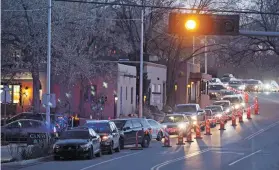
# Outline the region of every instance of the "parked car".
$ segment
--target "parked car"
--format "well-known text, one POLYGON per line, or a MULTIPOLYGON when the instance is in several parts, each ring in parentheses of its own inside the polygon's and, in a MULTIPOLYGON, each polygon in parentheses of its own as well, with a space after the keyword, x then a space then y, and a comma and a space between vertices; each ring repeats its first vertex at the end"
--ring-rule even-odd
POLYGON ((191 123, 194 128, 197 124, 198 124, 203 131, 205 127, 205 111, 201 109, 199 104, 191 103, 188 104, 179 104, 175 106, 174 113, 177 114, 182 114, 186 115, 189 120, 191 123))
POLYGON ((163 125, 162 125, 158 122, 152 119, 147 119, 147 120, 150 125, 152 130, 151 131, 152 135, 152 139, 156 139, 157 141, 161 141, 164 136, 164 132, 163 125))
POLYGON ((89 128, 76 128, 74 129, 69 130, 62 132, 62 133, 58 141, 57 140, 53 147, 54 160, 58 160, 62 157, 66 158, 69 157, 87 157, 88 159, 92 159, 95 154, 98 158, 102 155, 101 146, 101 139, 100 137, 93 129, 89 128))
POLYGON ((186 134, 188 127, 189 129, 191 125, 189 120, 186 115, 180 114, 169 114, 167 115, 166 115, 162 123, 163 127, 167 133, 171 135, 176 134, 177 134, 182 131, 183 134, 186 134))
POLYGON ((151 127, 146 118, 124 118, 122 119, 115 119, 110 121, 113 121, 116 125, 117 129, 119 130, 121 135, 120 138, 120 146, 122 149, 126 145, 136 144, 136 135, 138 132, 138 143, 144 148, 148 148, 150 144, 150 142, 152 138, 151 127))
POLYGON ((101 147, 102 151, 107 152, 110 154, 112 154, 114 149, 115 152, 120 152, 120 134, 114 122, 109 120, 87 120, 87 122, 82 126, 85 127, 92 128, 97 134, 101 136, 101 147))
POLYGON ((21 143, 27 143, 28 133, 44 133, 48 134, 48 136, 53 138, 56 137, 57 137, 57 132, 55 126, 50 126, 52 127, 48 128, 46 123, 42 121, 30 119, 22 119, 11 122, 1 127, 1 140, 10 142, 11 143, 16 143, 20 142, 21 143))

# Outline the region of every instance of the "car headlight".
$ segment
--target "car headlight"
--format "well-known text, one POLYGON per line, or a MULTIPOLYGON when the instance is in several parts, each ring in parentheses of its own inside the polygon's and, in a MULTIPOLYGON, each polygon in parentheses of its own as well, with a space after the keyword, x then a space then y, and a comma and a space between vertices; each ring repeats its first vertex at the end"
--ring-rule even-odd
POLYGON ((103 136, 102 139, 102 141, 106 141, 110 138, 107 136, 103 136))
POLYGON ((193 121, 193 125, 197 125, 197 121, 193 121))
POLYGON ((81 148, 86 149, 90 148, 90 144, 83 144, 85 145, 80 145, 81 148))
POLYGON ((186 125, 187 124, 181 123, 178 125, 179 129, 186 129, 186 125))
POLYGON ((255 88, 256 89, 259 87, 256 85, 255 88))
POLYGON ((235 104, 235 109, 239 109, 240 105, 238 103, 236 106, 235 104))
POLYGON ((241 103, 242 106, 245 106, 245 103, 241 103))
POLYGON ((271 88, 272 87, 268 84, 266 84, 265 87, 267 89, 271 88))
POLYGON ((167 125, 162 125, 163 128, 167 128, 167 125))
POLYGON ((197 120, 197 116, 191 116, 192 121, 193 120, 197 120))
POLYGON ((222 114, 217 114, 216 117, 220 118, 221 116, 222 118, 222 114))
POLYGON ((53 149, 59 149, 61 147, 58 145, 54 144, 53 147, 53 149))
POLYGON ((226 108, 226 112, 230 112, 230 111, 229 107, 227 110, 226 108))
POLYGON ((245 86, 243 85, 239 87, 240 90, 244 90, 245 88, 245 86))

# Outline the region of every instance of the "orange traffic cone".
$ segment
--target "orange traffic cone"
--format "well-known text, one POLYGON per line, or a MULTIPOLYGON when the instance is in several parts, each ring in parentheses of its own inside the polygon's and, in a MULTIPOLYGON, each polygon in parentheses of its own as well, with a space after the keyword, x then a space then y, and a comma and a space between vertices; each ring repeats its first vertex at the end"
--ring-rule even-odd
POLYGON ((210 122, 211 121, 207 120, 206 121, 205 129, 206 131, 205 135, 212 135, 210 131, 210 122))
POLYGON ((196 129, 196 135, 195 139, 202 139, 201 134, 201 130, 199 125, 198 123, 195 129, 196 129))
POLYGON ((226 130, 225 127, 225 123, 223 119, 220 119, 220 129, 218 130, 226 130))
POLYGON ((165 136, 164 140, 163 147, 172 147, 170 144, 170 139, 169 135, 167 131, 165 131, 165 136))
POLYGON ((232 114, 232 126, 237 126, 236 123, 236 119, 234 111, 232 114))
POLYGON ((259 107, 258 98, 256 95, 254 102, 254 113, 255 115, 259 115, 259 107))
POLYGON ((242 114, 240 110, 238 111, 239 119, 239 123, 243 123, 243 112, 242 114))
POLYGON ((189 143, 193 142, 192 138, 192 134, 191 129, 193 128, 189 128, 187 131, 186 143, 187 142, 189 143))
POLYGON ((247 110, 247 119, 252 119, 251 116, 251 107, 248 107, 247 110))
POLYGON ((183 132, 180 131, 178 135, 178 141, 177 145, 184 145, 185 143, 183 141, 183 132))

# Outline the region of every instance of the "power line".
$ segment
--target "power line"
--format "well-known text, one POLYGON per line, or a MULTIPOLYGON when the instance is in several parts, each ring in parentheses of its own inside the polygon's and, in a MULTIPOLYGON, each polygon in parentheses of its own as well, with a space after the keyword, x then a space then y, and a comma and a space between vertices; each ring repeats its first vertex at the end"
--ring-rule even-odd
POLYGON ((263 12, 252 10, 229 10, 211 9, 206 9, 192 8, 174 7, 160 6, 146 5, 130 4, 126 4, 111 2, 103 2, 87 1, 69 0, 55 0, 53 1, 62 2, 78 3, 91 4, 107 5, 114 6, 112 5, 121 6, 132 7, 136 7, 143 8, 141 7, 152 8, 164 9, 173 10, 179 10, 194 11, 192 10, 207 12, 227 13, 234 13, 251 14, 255 14, 274 15, 278 15, 279 17, 279 13, 269 12, 263 12))
POLYGON ((12 10, 6 9, 8 10, 1 10, 4 12, 28 12, 39 11, 46 10, 49 8, 39 8, 41 9, 37 9, 23 10, 12 10))

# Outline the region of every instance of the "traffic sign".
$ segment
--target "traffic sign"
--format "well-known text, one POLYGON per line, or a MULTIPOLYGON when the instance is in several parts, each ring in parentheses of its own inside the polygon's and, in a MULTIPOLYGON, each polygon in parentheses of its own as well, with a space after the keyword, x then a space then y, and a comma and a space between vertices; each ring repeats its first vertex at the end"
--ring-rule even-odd
POLYGON ((55 94, 43 94, 42 99, 42 101, 43 105, 47 106, 48 104, 51 108, 55 108, 56 106, 56 95, 55 94), (48 102, 48 95, 50 96, 50 100, 48 102))
POLYGON ((1 103, 10 103, 11 101, 11 93, 10 95, 11 88, 10 90, 8 86, 4 86, 4 88, 1 88, 1 103))

